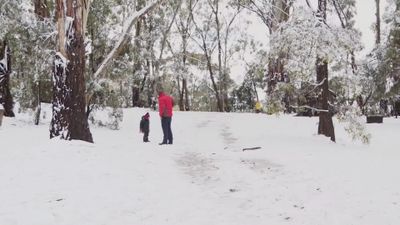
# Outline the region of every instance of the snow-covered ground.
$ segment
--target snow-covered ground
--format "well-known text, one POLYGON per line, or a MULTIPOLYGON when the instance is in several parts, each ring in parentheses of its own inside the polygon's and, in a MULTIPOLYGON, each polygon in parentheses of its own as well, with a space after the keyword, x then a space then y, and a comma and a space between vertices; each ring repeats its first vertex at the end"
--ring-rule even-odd
POLYGON ((158 146, 161 139, 161 125, 156 112, 151 112, 151 122, 150 143, 141 143, 142 136, 138 133, 140 116, 145 113, 145 109, 129 109, 124 111, 124 120, 120 130, 114 131, 103 128, 92 128, 95 144, 76 141, 49 140, 48 125, 46 121, 41 126, 34 126, 23 114, 14 119, 6 118, 0 130, 0 225, 248 225, 285 224, 302 225, 400 225, 400 150, 399 145, 400 119, 385 119, 383 124, 368 125, 373 140, 369 146, 351 142, 341 127, 336 123, 337 144, 332 143, 326 138, 316 135, 317 118, 300 118, 289 116, 270 116, 254 114, 176 112, 173 119, 174 145, 158 146), (243 148, 261 146, 258 150, 242 151, 243 148))

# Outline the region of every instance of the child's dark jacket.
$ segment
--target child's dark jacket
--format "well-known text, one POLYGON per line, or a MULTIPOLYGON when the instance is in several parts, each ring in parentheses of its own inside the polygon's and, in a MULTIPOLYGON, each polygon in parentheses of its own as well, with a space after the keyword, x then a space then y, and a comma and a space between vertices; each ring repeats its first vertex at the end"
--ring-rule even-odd
POLYGON ((140 131, 144 133, 147 132, 149 132, 149 120, 148 116, 147 118, 144 116, 143 116, 140 122, 140 131))

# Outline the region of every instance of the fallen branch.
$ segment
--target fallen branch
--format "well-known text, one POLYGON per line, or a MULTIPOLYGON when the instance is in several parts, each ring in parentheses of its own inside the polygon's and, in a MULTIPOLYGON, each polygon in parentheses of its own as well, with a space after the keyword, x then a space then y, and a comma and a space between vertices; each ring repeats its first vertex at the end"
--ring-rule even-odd
POLYGON ((243 148, 242 151, 255 150, 261 149, 261 147, 252 147, 248 148, 243 148))

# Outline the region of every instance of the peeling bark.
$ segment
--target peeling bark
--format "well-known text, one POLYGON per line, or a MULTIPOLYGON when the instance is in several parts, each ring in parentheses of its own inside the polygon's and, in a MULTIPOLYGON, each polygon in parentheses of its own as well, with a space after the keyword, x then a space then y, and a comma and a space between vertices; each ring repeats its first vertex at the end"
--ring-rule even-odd
POLYGON ((93 142, 93 140, 86 115, 85 82, 84 74, 85 68, 85 63, 84 26, 82 16, 85 12, 84 4, 84 0, 57 0, 56 10, 57 26, 58 30, 57 47, 58 52, 55 57, 53 75, 53 115, 50 130, 50 138, 57 137, 67 140, 81 140, 89 142, 93 142))

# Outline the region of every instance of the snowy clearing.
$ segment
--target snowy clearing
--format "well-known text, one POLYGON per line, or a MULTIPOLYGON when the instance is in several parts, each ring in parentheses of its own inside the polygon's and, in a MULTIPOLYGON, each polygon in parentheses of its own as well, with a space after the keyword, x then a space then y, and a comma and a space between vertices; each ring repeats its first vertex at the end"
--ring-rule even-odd
POLYGON ((350 141, 340 124, 335 123, 337 143, 331 143, 329 139, 316 135, 317 118, 302 118, 284 115, 278 117, 255 114, 175 112, 173 119, 174 145, 158 146, 161 139, 161 127, 157 112, 150 112, 150 143, 142 143, 142 136, 139 132, 139 121, 146 109, 129 109, 124 111, 124 119, 121 130, 114 131, 103 128, 91 128, 95 144, 76 141, 49 140, 48 119, 39 126, 35 126, 21 113, 15 119, 5 118, 0 129, 0 225, 125 225, 129 224, 144 225, 263 225, 267 224, 320 225, 400 225, 400 151, 398 144, 400 129, 400 119, 385 118, 383 124, 367 126, 373 138, 369 146, 350 141), (257 150, 241 151, 245 148, 260 146, 257 150))

